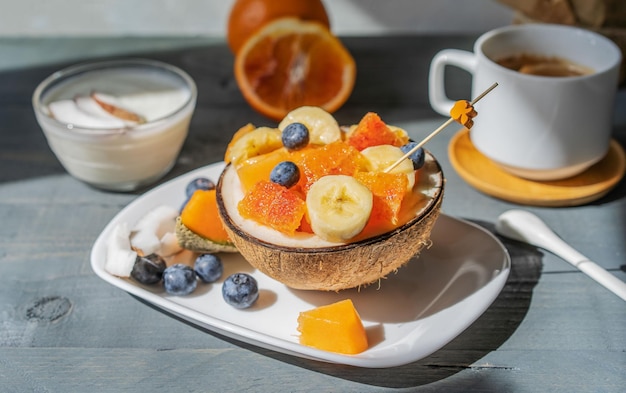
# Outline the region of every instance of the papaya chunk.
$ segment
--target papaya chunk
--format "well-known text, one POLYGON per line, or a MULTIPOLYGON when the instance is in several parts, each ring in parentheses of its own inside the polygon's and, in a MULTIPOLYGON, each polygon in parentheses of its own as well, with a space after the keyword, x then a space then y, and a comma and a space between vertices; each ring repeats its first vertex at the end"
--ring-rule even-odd
POLYGON ((217 243, 232 243, 224 227, 218 211, 216 196, 216 189, 211 190, 196 190, 192 195, 180 215, 180 220, 185 227, 196 234, 202 237, 217 243))
POLYGON ((323 350, 345 354, 357 354, 364 351, 368 348, 368 339, 360 317, 351 300, 347 299, 328 305, 322 306, 300 313, 298 319, 298 330, 300 334, 299 340, 301 344, 323 350))

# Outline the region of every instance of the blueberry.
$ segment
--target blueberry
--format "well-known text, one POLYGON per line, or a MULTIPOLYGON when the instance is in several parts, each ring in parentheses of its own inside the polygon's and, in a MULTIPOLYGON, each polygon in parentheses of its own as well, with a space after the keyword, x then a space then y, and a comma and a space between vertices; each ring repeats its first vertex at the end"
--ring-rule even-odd
POLYGON ((299 169, 296 164, 290 161, 284 161, 277 164, 272 170, 270 174, 270 181, 278 184, 288 188, 294 185, 299 181, 300 177, 300 173, 299 169))
POLYGON ((214 182, 209 179, 203 177, 199 177, 194 179, 187 184, 185 192, 188 199, 196 190, 210 190, 215 188, 214 182))
POLYGON ((206 283, 211 283, 217 280, 222 276, 223 270, 223 266, 221 261, 219 257, 213 254, 203 254, 198 256, 194 264, 194 270, 196 274, 200 280, 206 283))
MULTIPOLYGON (((413 162, 413 166, 416 170, 421 168, 424 164, 425 156, 424 149, 420 147, 419 149, 418 149, 408 157, 413 162)), ((406 154, 418 144, 415 142, 410 142, 400 147, 402 152, 406 154)))
POLYGON ((224 282, 222 288, 222 294, 225 302, 234 307, 241 309, 250 307, 258 298, 259 294, 257 282, 253 277, 245 273, 235 273, 228 277, 224 282))
POLYGON ((162 278, 166 265, 162 257, 156 254, 152 254, 145 256, 137 256, 136 260, 131 272, 131 277, 140 283, 150 285, 159 282, 162 278))
POLYGON ((310 137, 308 128, 304 124, 295 122, 288 125, 283 129, 282 134, 282 142, 285 147, 290 150, 298 150, 303 148, 307 146, 309 142, 310 137))
POLYGON ((197 285, 196 275, 193 269, 186 265, 182 264, 176 264, 169 267, 167 267, 163 273, 163 284, 167 293, 174 295, 186 295, 194 291, 197 285))

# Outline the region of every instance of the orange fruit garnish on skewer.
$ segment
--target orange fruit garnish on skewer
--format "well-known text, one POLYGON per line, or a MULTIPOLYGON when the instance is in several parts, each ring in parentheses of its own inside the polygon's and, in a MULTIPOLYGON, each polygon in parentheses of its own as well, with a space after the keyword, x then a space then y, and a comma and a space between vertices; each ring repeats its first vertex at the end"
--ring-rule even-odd
POLYGON ((469 129, 473 126, 473 118, 477 116, 477 113, 474 108, 472 104, 466 100, 457 100, 450 112, 450 116, 456 121, 465 127, 469 129))
POLYGON ((252 35, 239 50, 235 62, 235 78, 244 97, 253 108, 263 115, 278 121, 285 117, 291 110, 303 106, 318 106, 330 113, 335 112, 349 97, 353 89, 356 77, 356 66, 352 56, 339 40, 324 25, 314 22, 308 22, 292 18, 283 18, 270 23, 252 35))
POLYGON ((330 30, 329 17, 321 0, 303 0, 287 1, 265 0, 237 0, 231 9, 229 16, 227 27, 227 41, 232 52, 236 54, 248 38, 263 26, 274 20, 286 17, 294 17, 302 20, 317 21, 330 30))

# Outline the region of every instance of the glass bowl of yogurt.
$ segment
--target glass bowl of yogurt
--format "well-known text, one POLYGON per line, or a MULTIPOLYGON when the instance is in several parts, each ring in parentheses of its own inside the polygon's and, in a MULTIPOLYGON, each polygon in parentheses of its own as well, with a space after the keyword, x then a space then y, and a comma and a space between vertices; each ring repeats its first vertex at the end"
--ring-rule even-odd
POLYGON ((97 188, 116 191, 132 191, 155 182, 165 175, 174 165, 187 135, 191 118, 196 105, 197 89, 194 81, 189 75, 177 67, 158 61, 143 59, 124 59, 80 64, 55 72, 40 83, 33 93, 32 102, 35 114, 51 149, 68 172, 76 178, 97 188))

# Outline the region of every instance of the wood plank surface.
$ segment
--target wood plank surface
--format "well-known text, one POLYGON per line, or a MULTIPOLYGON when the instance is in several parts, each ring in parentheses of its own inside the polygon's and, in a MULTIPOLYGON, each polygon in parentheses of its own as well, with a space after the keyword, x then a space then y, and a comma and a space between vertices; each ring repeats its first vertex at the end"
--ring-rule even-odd
MULTIPOLYGON (((208 332, 158 310, 99 279, 89 267, 91 246, 104 227, 122 208, 146 190, 128 194, 98 191, 68 176, 49 149, 31 111, 30 96, 38 82, 52 72, 77 60, 130 53, 128 47, 115 39, 51 39, 0 39, 0 56, 30 50, 29 63, 0 69, 0 324, 0 392, 157 392, 161 391, 212 392, 250 391, 319 392, 623 392, 626 381, 626 304, 557 257, 536 248, 509 241, 504 242, 512 258, 512 271, 503 291, 482 316, 442 349, 415 363, 388 369, 365 369, 317 362, 265 350, 208 332), (46 52, 65 53, 47 64, 46 52)), ((434 114, 427 102, 427 72, 431 56, 443 48, 471 49, 474 36, 345 38, 357 61, 359 75, 353 96, 336 115, 341 125, 355 122, 367 111, 377 111, 386 122, 404 127, 416 139, 426 135, 445 120, 434 114)), ((138 54, 178 65, 189 72, 199 85, 199 99, 189 135, 174 169, 161 182, 220 159, 232 132, 248 120, 260 126, 273 124, 252 111, 243 100, 232 77, 232 58, 224 43, 171 40, 164 49, 156 37, 133 41, 138 54)), ((557 208, 529 207, 551 225, 561 237, 626 282, 626 185, 623 180, 607 196, 585 206, 557 208)), ((447 159, 448 142, 459 128, 450 127, 427 146, 440 160, 447 179, 443 213, 473 221, 491 230, 498 214, 519 206, 484 194, 462 181, 447 159)), ((452 72, 449 95, 463 98, 469 93, 468 76, 452 72)), ((626 114, 615 115, 615 138, 626 147, 626 114)), ((626 112, 626 90, 620 89, 616 107, 626 112)))

